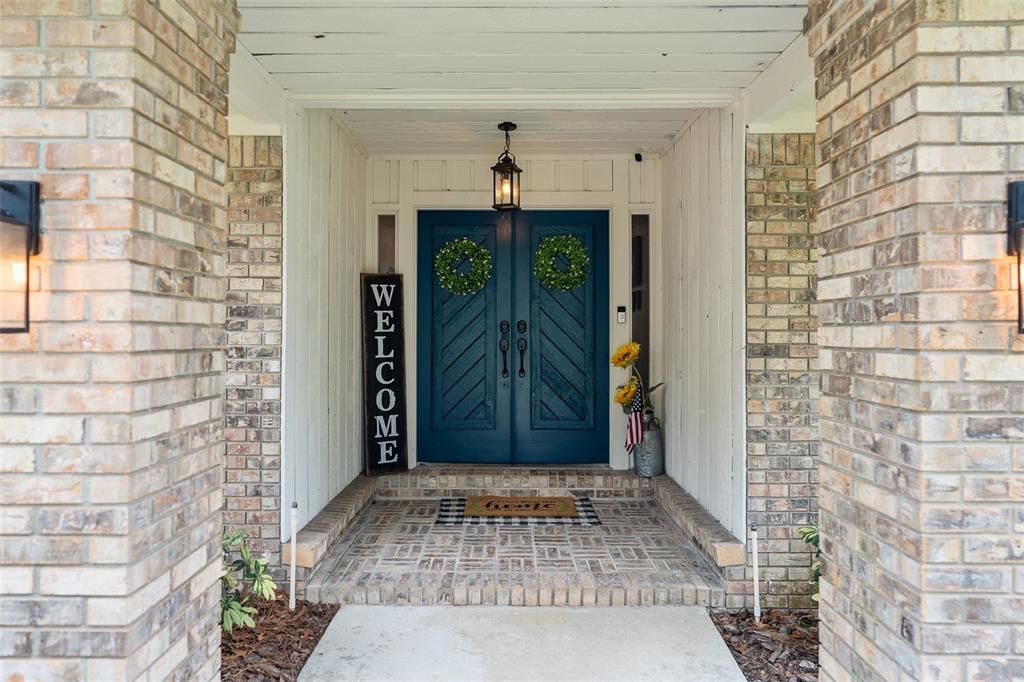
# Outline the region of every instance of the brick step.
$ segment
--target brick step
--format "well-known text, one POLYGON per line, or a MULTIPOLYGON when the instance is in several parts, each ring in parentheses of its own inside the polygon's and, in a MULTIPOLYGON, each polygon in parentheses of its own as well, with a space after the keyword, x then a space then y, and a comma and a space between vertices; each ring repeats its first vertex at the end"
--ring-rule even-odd
POLYGON ((369 605, 450 605, 599 607, 604 606, 664 606, 697 605, 709 607, 724 607, 724 591, 721 586, 696 584, 688 572, 679 572, 678 576, 662 573, 652 576, 621 574, 601 577, 578 574, 539 573, 534 575, 496 576, 480 576, 412 573, 400 574, 363 573, 339 584, 309 584, 306 590, 306 598, 314 602, 369 605))
POLYGON ((376 497, 383 499, 427 499, 473 495, 524 495, 535 496, 576 494, 596 499, 619 498, 652 498, 654 494, 651 480, 639 477, 631 471, 613 470, 605 466, 563 466, 539 467, 432 465, 421 465, 410 471, 377 478, 376 497))

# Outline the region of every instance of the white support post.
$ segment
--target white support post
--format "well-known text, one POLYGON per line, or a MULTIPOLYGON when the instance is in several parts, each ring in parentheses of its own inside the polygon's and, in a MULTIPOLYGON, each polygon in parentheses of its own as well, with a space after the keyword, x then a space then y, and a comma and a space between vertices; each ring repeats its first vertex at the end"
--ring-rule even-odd
POLYGON ((294 500, 291 505, 290 516, 290 522, 291 536, 290 543, 291 549, 290 553, 289 596, 289 609, 294 611, 296 603, 296 560, 297 548, 298 504, 294 500))
POLYGON ((759 560, 758 531, 755 523, 751 527, 753 577, 754 611, 755 622, 760 623, 761 613, 759 575, 759 560))

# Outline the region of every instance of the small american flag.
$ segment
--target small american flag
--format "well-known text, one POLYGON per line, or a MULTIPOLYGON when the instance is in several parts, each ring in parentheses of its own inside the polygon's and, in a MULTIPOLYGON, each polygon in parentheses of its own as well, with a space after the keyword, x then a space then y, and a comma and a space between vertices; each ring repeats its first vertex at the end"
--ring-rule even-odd
POLYGON ((634 446, 643 441, 642 418, 644 407, 644 399, 642 386, 638 385, 636 392, 629 405, 630 411, 627 416, 627 433, 625 443, 625 449, 627 453, 632 454, 634 450, 634 446))

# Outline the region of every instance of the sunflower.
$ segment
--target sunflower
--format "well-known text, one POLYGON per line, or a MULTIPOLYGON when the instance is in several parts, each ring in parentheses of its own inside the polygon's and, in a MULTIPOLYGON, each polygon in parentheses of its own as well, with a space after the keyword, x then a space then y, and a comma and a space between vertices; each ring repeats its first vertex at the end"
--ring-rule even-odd
POLYGON ((639 384, 635 378, 631 378, 629 382, 626 384, 618 386, 614 395, 614 401, 618 404, 625 406, 629 405, 638 390, 639 384))
POLYGON ((640 344, 636 342, 630 342, 620 346, 611 357, 611 362, 614 366, 622 368, 630 367, 638 360, 641 348, 640 344))

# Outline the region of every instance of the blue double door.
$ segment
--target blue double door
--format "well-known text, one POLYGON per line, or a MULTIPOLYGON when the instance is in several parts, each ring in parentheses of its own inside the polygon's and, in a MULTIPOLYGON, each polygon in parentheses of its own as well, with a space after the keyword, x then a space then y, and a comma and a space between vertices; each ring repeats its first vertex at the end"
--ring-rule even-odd
MULTIPOLYGON (((601 211, 524 211, 506 214, 492 211, 420 211, 419 216, 417 383, 418 424, 417 459, 426 462, 470 462, 504 464, 608 462, 608 213, 601 211), (492 274, 483 288, 470 295, 458 295, 441 286, 435 266, 435 256, 448 242, 467 236, 492 254, 492 274), (543 238, 570 234, 583 242, 590 260, 586 280, 578 287, 567 292, 543 286, 534 273, 534 257, 543 238)), ((569 262, 559 255, 555 266, 564 269, 569 262)), ((455 263, 457 269, 464 272, 469 263, 455 263)))

